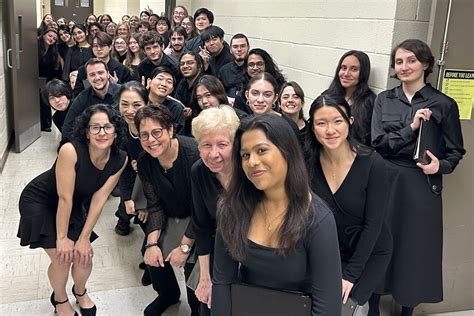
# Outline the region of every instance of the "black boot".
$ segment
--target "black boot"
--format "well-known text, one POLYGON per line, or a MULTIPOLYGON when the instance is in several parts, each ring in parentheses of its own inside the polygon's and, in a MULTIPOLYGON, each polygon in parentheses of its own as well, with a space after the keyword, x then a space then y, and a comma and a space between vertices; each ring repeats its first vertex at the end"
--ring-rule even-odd
POLYGON ((377 294, 372 294, 368 302, 369 302, 369 310, 367 316, 380 316, 380 312, 379 307, 380 299, 381 295, 377 294))
POLYGON ((402 310, 400 314, 400 316, 412 316, 414 309, 413 307, 408 307, 402 306, 402 310))
POLYGON ((165 267, 159 267, 147 266, 150 274, 154 290, 158 293, 158 297, 145 308, 144 313, 145 316, 159 316, 171 306, 179 302, 179 300, 181 293, 173 270, 169 262, 165 262, 165 267))

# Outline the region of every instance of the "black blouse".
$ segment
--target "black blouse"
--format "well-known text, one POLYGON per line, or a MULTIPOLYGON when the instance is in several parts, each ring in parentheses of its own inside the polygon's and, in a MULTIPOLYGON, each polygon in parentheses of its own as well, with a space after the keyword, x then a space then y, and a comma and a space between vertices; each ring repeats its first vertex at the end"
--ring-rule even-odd
POLYGON ((440 163, 438 174, 447 174, 453 171, 465 153, 459 117, 459 112, 457 104, 453 99, 428 84, 415 93, 410 103, 406 97, 401 86, 380 93, 375 102, 372 120, 372 144, 383 157, 388 159, 397 158, 412 160, 416 142, 418 131, 412 131, 410 125, 417 110, 423 108, 429 108, 432 112, 431 119, 435 120, 438 126, 442 131, 444 152, 441 157, 437 157, 440 163))
MULTIPOLYGON (((138 174, 143 183, 144 194, 147 200, 147 209, 149 215, 146 227, 146 233, 164 229, 168 217, 181 218, 191 217, 193 206, 191 187, 191 167, 199 158, 199 154, 197 143, 193 138, 177 135, 179 146, 178 156, 174 162, 172 167, 165 171, 157 159, 144 152, 140 156, 138 162, 138 174)), ((185 234, 188 237, 194 239, 191 222, 185 234)))
POLYGON ((200 158, 193 166, 191 171, 192 185, 192 191, 194 206, 194 210, 192 218, 195 237, 196 250, 198 255, 201 256, 209 254, 213 252, 216 229, 216 219, 217 201, 219 196, 223 190, 223 187, 213 172, 207 168, 200 158))
POLYGON ((216 236, 212 296, 212 315, 231 315, 231 300, 230 285, 236 283, 243 282, 248 284, 281 290, 311 293, 312 303, 312 315, 341 315, 341 267, 335 220, 331 212, 322 200, 313 194, 312 199, 312 207, 315 213, 315 219, 308 228, 307 234, 298 242, 294 251, 287 256, 278 255, 274 248, 270 248, 260 245, 249 240, 246 259, 241 262, 236 261, 230 256, 219 232, 216 236))
MULTIPOLYGON (((135 181, 136 177, 136 173, 131 164, 133 160, 138 160, 139 155, 144 151, 142 147, 139 139, 132 136, 130 131, 126 134, 127 138, 124 148, 127 153, 128 159, 128 163, 121 175, 119 182, 120 192, 123 201, 131 200, 132 196, 133 188, 135 181)), ((128 125, 124 128, 128 129, 128 125)))

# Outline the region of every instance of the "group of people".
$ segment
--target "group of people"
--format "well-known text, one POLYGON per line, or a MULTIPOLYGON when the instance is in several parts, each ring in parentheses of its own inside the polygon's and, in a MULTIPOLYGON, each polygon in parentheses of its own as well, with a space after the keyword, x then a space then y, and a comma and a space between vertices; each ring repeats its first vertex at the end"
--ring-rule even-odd
POLYGON ((144 315, 160 315, 179 301, 181 294, 173 268, 183 268, 187 285, 187 296, 192 315, 231 315, 237 303, 231 291, 237 283, 308 295, 311 299, 311 315, 340 315, 344 306, 369 304, 369 315, 379 315, 380 295, 390 293, 402 307, 401 316, 411 315, 418 304, 442 301, 442 175, 452 173, 464 154, 457 102, 425 83, 435 64, 430 48, 420 40, 408 39, 393 48, 390 64, 400 85, 377 95, 369 88, 370 60, 364 52, 352 50, 343 54, 337 65, 333 81, 310 106, 308 119, 303 114, 305 95, 299 83, 286 79, 267 50, 251 47, 245 34, 235 34, 227 45, 222 28, 213 25, 214 16, 207 8, 199 8, 191 18, 183 6, 176 6, 170 19, 145 11, 138 17, 124 16, 113 32, 108 32, 112 19, 109 15, 87 17, 85 25, 60 23, 57 31, 50 23, 53 19, 45 17, 39 41, 41 66, 53 75, 42 90, 43 114, 54 109, 53 120, 64 136, 53 167, 30 182, 22 192, 19 205, 21 217, 18 234, 22 246, 44 249, 52 261, 47 273, 53 290, 50 301, 59 315, 75 314, 65 289, 70 270, 74 281, 73 293, 83 315, 95 315, 97 308, 85 289, 92 268, 93 250, 91 243, 98 237, 93 230, 108 197, 117 185, 120 193, 115 232, 127 236, 132 218, 144 229, 143 255, 144 283, 151 284, 159 296, 144 308, 144 315), (412 160, 420 124, 431 121, 440 135, 437 153, 427 151, 428 163, 412 160), (77 69, 75 84, 70 74, 77 69))

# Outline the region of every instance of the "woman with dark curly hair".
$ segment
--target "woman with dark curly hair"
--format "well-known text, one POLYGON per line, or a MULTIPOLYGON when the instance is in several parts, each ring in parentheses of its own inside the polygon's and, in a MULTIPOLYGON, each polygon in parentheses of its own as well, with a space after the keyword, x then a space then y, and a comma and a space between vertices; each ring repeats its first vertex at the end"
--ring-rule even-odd
POLYGON ((51 262, 47 272, 52 287, 51 302, 57 312, 63 315, 76 312, 68 301, 66 286, 70 271, 74 282, 72 290, 78 301, 82 315, 96 315, 96 306, 87 293, 86 284, 92 269, 93 250, 91 244, 98 236, 92 231, 111 192, 116 185, 127 162, 126 154, 118 149, 118 143, 125 135, 119 116, 107 105, 100 104, 91 106, 78 118, 73 139, 60 147, 57 159, 52 168, 38 176, 27 185, 21 194, 19 205, 21 217, 17 236, 21 239, 20 244, 32 248, 43 248, 49 257, 51 262))

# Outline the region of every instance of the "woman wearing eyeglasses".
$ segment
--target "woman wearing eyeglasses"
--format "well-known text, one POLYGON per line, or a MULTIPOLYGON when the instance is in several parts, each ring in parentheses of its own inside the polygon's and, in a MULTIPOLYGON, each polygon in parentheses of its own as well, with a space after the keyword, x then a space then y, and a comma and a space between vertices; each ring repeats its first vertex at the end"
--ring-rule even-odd
POLYGON ((126 154, 118 149, 118 143, 124 136, 124 131, 119 122, 121 118, 106 105, 99 104, 89 107, 80 117, 76 125, 73 140, 60 148, 57 159, 52 168, 38 176, 26 186, 20 197, 19 206, 21 217, 17 236, 21 239, 20 244, 32 248, 43 248, 51 261, 48 270, 48 277, 53 290, 50 301, 59 315, 78 315, 69 302, 66 290, 66 286, 70 272, 74 282, 72 290, 78 301, 82 315, 96 315, 96 306, 87 293, 86 284, 92 269, 93 249, 91 244, 98 236, 92 231, 111 192, 116 185, 127 162, 126 154))
MULTIPOLYGON (((180 290, 172 266, 179 268, 184 268, 185 277, 188 278, 194 266, 192 250, 194 242, 194 236, 190 222, 186 224, 190 219, 193 209, 191 189, 191 167, 199 158, 199 154, 196 141, 192 138, 179 135, 175 135, 174 122, 173 116, 165 105, 149 105, 140 109, 135 116, 135 123, 142 146, 145 152, 138 160, 138 174, 143 184, 143 188, 147 202, 148 219, 146 226, 146 241, 144 259, 151 276, 153 287, 159 296, 145 308, 144 315, 160 315, 173 305, 179 302, 180 290), (164 253, 166 244, 165 238, 171 239, 172 249, 168 246, 169 253, 164 253), (185 233, 177 232, 179 224, 185 233)), ((187 289, 187 298, 192 311, 191 315, 199 315, 199 302, 191 289, 187 289)))

